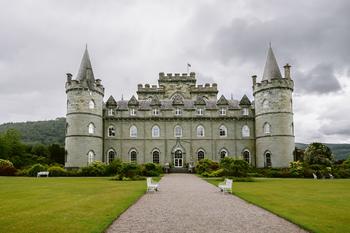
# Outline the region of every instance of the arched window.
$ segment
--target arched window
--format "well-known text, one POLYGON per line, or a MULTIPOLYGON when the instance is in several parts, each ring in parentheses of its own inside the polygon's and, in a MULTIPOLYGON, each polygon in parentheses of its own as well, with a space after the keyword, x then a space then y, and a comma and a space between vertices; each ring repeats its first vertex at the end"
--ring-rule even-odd
POLYGON ((248 151, 247 149, 243 151, 243 160, 250 164, 250 154, 249 149, 248 151))
POLYGON ((115 130, 114 125, 113 127, 112 125, 108 127, 108 136, 110 137, 114 137, 115 135, 115 130))
POLYGON ((197 137, 204 137, 205 135, 204 127, 202 125, 198 125, 200 126, 197 126, 197 137))
POLYGON ((67 100, 67 111, 69 108, 70 102, 71 101, 67 100))
POLYGON ((182 130, 181 126, 177 126, 179 125, 175 126, 174 131, 174 136, 177 137, 182 137, 182 130))
POLYGON ((291 134, 294 135, 294 123, 291 123, 291 134))
POLYGON ((95 153, 91 150, 88 152, 88 164, 92 164, 90 163, 94 162, 95 153))
POLYGON ((271 167, 272 165, 271 154, 268 150, 266 153, 265 151, 265 157, 264 155, 265 159, 265 167, 271 167))
POLYGON ((130 127, 130 137, 135 137, 133 138, 137 137, 137 127, 133 125, 133 126, 130 127))
POLYGON ((110 149, 107 153, 107 163, 109 164, 114 160, 116 156, 116 152, 112 149, 110 149))
POLYGON ((130 161, 134 163, 137 163, 137 154, 136 150, 131 150, 130 153, 130 161))
POLYGON ((263 127, 264 133, 265 134, 270 134, 271 132, 271 125, 267 122, 266 122, 263 127))
POLYGON ((204 159, 204 151, 203 150, 199 150, 197 153, 198 162, 199 161, 201 160, 204 159))
POLYGON ((227 135, 227 128, 223 125, 222 124, 219 128, 219 136, 222 137, 226 137, 227 135))
POLYGON ((159 159, 159 154, 160 154, 158 150, 154 150, 152 154, 153 158, 153 163, 155 163, 159 164, 160 158, 159 159))
POLYGON ((94 100, 90 100, 89 103, 89 109, 94 109, 95 108, 95 104, 94 100))
POLYGON ((152 127, 152 137, 160 137, 160 128, 156 125, 152 127))
POLYGON ((267 109, 269 106, 269 101, 265 99, 266 100, 263 100, 262 104, 262 108, 265 109, 267 109))
POLYGON ((223 149, 220 151, 220 159, 222 159, 228 156, 228 154, 227 150, 223 149))
POLYGON ((88 133, 90 134, 94 134, 95 132, 95 127, 93 123, 89 123, 88 128, 88 133))
POLYGON ((246 125, 245 124, 242 128, 242 137, 249 137, 250 135, 250 130, 248 126, 246 125))

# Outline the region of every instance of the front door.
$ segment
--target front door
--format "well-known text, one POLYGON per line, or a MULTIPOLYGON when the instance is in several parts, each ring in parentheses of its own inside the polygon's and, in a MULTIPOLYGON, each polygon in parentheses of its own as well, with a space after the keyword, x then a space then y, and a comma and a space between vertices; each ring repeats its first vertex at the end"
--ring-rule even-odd
POLYGON ((183 167, 183 161, 182 152, 181 150, 177 150, 175 151, 174 160, 174 167, 180 168, 178 167, 183 167))

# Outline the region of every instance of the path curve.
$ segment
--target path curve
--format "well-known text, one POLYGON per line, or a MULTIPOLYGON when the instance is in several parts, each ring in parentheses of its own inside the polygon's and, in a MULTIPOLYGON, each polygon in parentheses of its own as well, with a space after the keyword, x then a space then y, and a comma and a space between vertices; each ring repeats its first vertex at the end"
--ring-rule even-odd
POLYGON ((107 229, 106 233, 167 232, 199 232, 203 233, 208 232, 236 232, 263 233, 284 232, 288 233, 297 232, 306 232, 295 225, 265 210, 244 201, 236 196, 227 194, 223 195, 216 187, 210 184, 194 175, 188 174, 168 174, 161 179, 160 186, 160 191, 155 193, 147 193, 125 212, 107 229))

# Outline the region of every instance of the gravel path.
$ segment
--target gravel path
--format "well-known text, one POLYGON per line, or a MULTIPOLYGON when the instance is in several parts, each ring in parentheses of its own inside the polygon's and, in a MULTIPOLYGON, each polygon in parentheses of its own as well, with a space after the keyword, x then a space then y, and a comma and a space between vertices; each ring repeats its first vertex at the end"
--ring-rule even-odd
POLYGON ((228 232, 238 232, 261 233, 266 232, 270 233, 277 232, 306 232, 297 226, 273 214, 246 202, 235 196, 227 194, 222 194, 217 188, 194 175, 188 174, 170 174, 163 177, 160 183, 160 191, 155 193, 148 193, 119 217, 110 227, 106 232, 109 233, 121 233, 128 232, 132 233, 141 232, 228 232))

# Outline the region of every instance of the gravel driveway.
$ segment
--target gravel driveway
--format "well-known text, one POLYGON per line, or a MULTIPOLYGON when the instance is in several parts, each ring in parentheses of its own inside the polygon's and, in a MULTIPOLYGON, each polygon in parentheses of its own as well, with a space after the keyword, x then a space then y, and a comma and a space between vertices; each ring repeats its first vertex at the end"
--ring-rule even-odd
POLYGON ((275 232, 306 232, 297 226, 273 214, 246 202, 235 196, 227 194, 222 194, 217 188, 194 175, 188 174, 170 174, 165 176, 161 179, 160 186, 160 191, 155 193, 148 193, 121 215, 110 227, 106 232, 113 233, 131 232, 129 233, 143 232, 230 232, 252 232, 261 233, 266 232, 270 233, 275 232))

